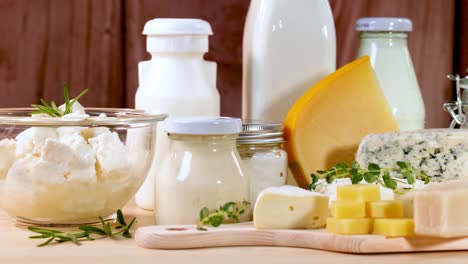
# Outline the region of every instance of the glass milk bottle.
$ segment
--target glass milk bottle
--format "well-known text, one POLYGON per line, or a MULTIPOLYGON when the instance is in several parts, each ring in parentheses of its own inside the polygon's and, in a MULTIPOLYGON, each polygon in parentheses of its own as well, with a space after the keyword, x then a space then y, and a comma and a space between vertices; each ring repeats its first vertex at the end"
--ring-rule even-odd
POLYGON ((395 118, 401 130, 423 129, 425 121, 425 108, 413 65, 407 44, 408 32, 412 32, 412 24, 411 20, 404 18, 382 18, 360 18, 356 24, 356 30, 360 32, 360 47, 358 53, 358 57, 369 55, 372 65, 395 118))
MULTIPOLYGON (((216 86, 216 63, 206 61, 202 58, 208 50, 208 36, 212 34, 212 29, 208 22, 198 19, 152 19, 145 24, 143 34, 147 36, 147 50, 151 55, 151 60, 139 62, 139 86, 136 96, 136 108, 145 110, 152 113, 165 113, 172 117, 177 116, 218 116, 220 112, 220 98, 216 86)), ((152 210, 154 206, 154 178, 157 171, 158 163, 168 146, 168 139, 162 127, 158 125, 154 162, 146 180, 136 195, 136 202, 138 206, 144 209, 152 210)))
POLYGON ((233 202, 237 204, 239 221, 248 221, 249 211, 249 204, 244 202, 249 202, 249 177, 242 172, 239 154, 236 148, 236 140, 241 130, 241 121, 237 118, 215 117, 191 117, 187 118, 169 118, 163 125, 170 138, 169 147, 162 160, 155 179, 155 214, 157 224, 165 225, 172 224, 198 224, 201 209, 206 207, 212 213, 228 202, 233 202))
POLYGON ((245 27, 243 45, 243 118, 247 120, 266 120, 270 122, 283 122, 289 110, 298 98, 318 81, 335 70, 336 64, 336 45, 334 21, 328 0, 252 0, 249 9, 245 27))

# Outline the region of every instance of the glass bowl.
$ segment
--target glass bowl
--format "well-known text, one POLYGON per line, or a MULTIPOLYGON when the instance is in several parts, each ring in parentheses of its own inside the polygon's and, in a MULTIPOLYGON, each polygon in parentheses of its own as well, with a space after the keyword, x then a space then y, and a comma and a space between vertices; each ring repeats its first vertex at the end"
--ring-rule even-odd
POLYGON ((0 109, 0 206, 20 223, 37 225, 58 226, 89 224, 99 222, 99 217, 108 218, 129 201, 143 182, 151 166, 153 156, 157 122, 165 119, 167 115, 151 115, 139 110, 128 109, 86 108, 87 117, 56 118, 44 117, 30 117, 32 108, 16 108, 12 109, 0 109))

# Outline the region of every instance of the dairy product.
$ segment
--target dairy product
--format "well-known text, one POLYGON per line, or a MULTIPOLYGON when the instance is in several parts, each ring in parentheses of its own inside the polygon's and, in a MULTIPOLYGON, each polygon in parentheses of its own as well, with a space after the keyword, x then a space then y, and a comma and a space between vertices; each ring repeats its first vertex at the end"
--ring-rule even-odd
POLYGON ((331 216, 338 219, 351 218, 362 218, 366 217, 366 202, 348 201, 333 201, 331 207, 330 212, 331 216))
POLYGON ((416 170, 422 170, 435 181, 444 181, 462 178, 468 176, 468 141, 466 140, 468 136, 468 131, 462 129, 458 130, 450 129, 428 129, 430 130, 409 131, 368 135, 362 141, 356 154, 356 160, 361 166, 365 167, 370 163, 375 163, 383 167, 391 167, 395 165, 397 161, 404 161, 409 162, 416 170))
POLYGON ((425 107, 414 69, 407 43, 408 33, 412 31, 412 21, 406 18, 397 18, 375 17, 373 18, 362 18, 357 21, 356 25, 356 29, 361 32, 361 36, 360 47, 358 53, 358 57, 369 55, 371 59, 371 63, 376 73, 378 80, 392 110, 392 112, 401 130, 424 129, 425 113, 425 107))
MULTIPOLYGON (((281 124, 256 123, 252 122, 243 125, 243 131, 240 135, 237 141, 237 146, 242 162, 242 168, 244 172, 249 175, 250 183, 250 200, 255 201, 261 191, 269 187, 278 187, 286 184, 288 171, 287 162, 287 154, 282 148, 282 143, 284 142, 281 124)), ((250 205, 253 213, 254 202, 250 205)))
POLYGON ((375 184, 357 184, 353 185, 345 185, 337 187, 337 201, 348 201, 365 202, 369 202, 378 201, 380 198, 380 192, 379 185, 375 184))
MULTIPOLYGON (((216 87, 216 63, 203 60, 203 56, 208 50, 208 36, 213 34, 211 27, 208 22, 198 19, 152 19, 145 24, 143 34, 147 36, 147 50, 151 55, 151 60, 139 62, 139 86, 135 98, 136 108, 152 113, 161 113, 168 114, 172 117, 195 116, 218 116, 220 112, 220 97, 216 87)), ((145 181, 135 196, 137 205, 143 209, 154 210, 154 178, 158 171, 162 159, 169 146, 169 140, 162 126, 157 126, 156 149, 153 164, 145 181)))
POLYGON ((323 227, 328 215, 328 197, 318 193, 309 191, 293 186, 284 186, 280 187, 271 187, 266 189, 260 193, 255 204, 254 215, 254 224, 257 229, 311 229, 323 227))
MULTIPOLYGON (((115 209, 123 205, 138 186, 139 182, 135 180, 130 170, 131 166, 129 160, 127 148, 121 141, 117 133, 101 127, 60 127, 56 128, 40 127, 31 127, 18 134, 15 139, 5 139, 0 142, 0 155, 2 159, 0 163, 0 193, 2 206, 5 210, 18 217, 38 221, 58 223, 66 223, 70 221, 94 221, 99 214, 104 217, 113 213, 115 209)), ((88 118, 82 107, 77 102, 73 113, 61 118, 88 118)), ((35 118, 49 118, 42 116, 35 116, 35 118)))
POLYGON ((468 183, 464 181, 450 181, 442 183, 434 183, 427 186, 423 189, 416 191, 414 195, 414 219, 415 231, 417 235, 441 237, 459 237, 468 235, 468 202, 468 183))
POLYGON ((393 201, 376 201, 368 203, 368 208, 367 206, 368 213, 366 214, 370 217, 375 218, 399 218, 403 217, 403 206, 401 201, 395 200, 391 200, 393 201))
POLYGON ((326 230, 331 233, 345 235, 354 235, 367 234, 371 233, 373 224, 373 220, 369 218, 351 218, 343 219, 331 218, 327 218, 326 223, 326 230))
POLYGON ((415 232, 414 224, 414 220, 410 218, 381 218, 379 219, 374 219, 373 234, 382 235, 389 237, 400 237, 413 236, 415 232))
MULTIPOLYGON (((199 211, 205 207, 212 211, 217 209, 227 202, 234 202, 241 204, 245 201, 249 202, 249 182, 248 175, 243 172, 236 144, 237 135, 241 129, 241 119, 212 117, 170 118, 165 122, 165 128, 169 135, 169 148, 164 156, 155 179, 155 209, 156 223, 161 225, 176 224, 197 224, 199 220, 199 211)), ((249 208, 245 212, 239 219, 246 222, 249 218, 249 208)))
POLYGON ((310 174, 318 170, 330 168, 340 162, 350 164, 355 158, 355 153, 362 139, 370 133, 380 133, 394 131, 398 131, 398 126, 393 117, 391 111, 381 90, 374 72, 367 57, 363 57, 344 66, 319 82, 303 95, 292 107, 285 121, 285 147, 288 153, 289 165, 299 185, 304 187, 311 182, 310 174))
POLYGON ((297 99, 310 87, 325 76, 335 70, 336 64, 336 45, 334 21, 328 0, 297 0, 293 2, 280 0, 252 0, 250 6, 245 25, 243 45, 243 118, 253 120, 264 120, 282 123, 288 111, 297 99))

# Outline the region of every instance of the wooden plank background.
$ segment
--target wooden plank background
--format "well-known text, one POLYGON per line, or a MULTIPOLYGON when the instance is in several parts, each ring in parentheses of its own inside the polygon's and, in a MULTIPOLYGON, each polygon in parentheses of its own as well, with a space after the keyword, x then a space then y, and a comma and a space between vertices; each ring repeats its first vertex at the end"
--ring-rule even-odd
MULTIPOLYGON (((90 106, 109 107, 134 107, 134 95, 138 85, 137 74, 137 62, 150 58, 145 49, 145 40, 141 33, 144 24, 147 20, 158 17, 195 17, 204 19, 210 22, 215 33, 210 39, 210 51, 206 58, 218 62, 218 88, 222 97, 222 114, 229 116, 240 116, 241 106, 242 43, 243 25, 250 0, 26 0, 0 0, 0 107, 26 106, 42 97, 47 100, 60 100, 63 83, 68 82, 74 94, 85 87, 91 87, 90 94, 83 99, 83 103, 90 106)), ((330 0, 334 15, 337 33, 338 65, 342 65, 355 58, 359 41, 358 33, 354 29, 354 21, 361 16, 403 16, 413 19, 414 29, 410 36, 409 45, 425 102, 428 127, 447 127, 450 118, 442 109, 442 104, 451 98, 451 84, 444 76, 449 73, 458 73, 464 75, 468 64, 468 0, 330 0)))

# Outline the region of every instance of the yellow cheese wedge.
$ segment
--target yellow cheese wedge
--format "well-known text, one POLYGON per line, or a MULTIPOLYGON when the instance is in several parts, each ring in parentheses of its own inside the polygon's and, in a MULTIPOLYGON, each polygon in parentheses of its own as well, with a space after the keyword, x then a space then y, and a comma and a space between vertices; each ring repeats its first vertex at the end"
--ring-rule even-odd
POLYGON ((331 204, 331 210, 330 210, 332 217, 339 219, 348 218, 362 218, 366 217, 366 202, 335 201, 331 204))
POLYGON ((414 223, 413 219, 407 218, 399 218, 389 219, 381 218, 379 219, 374 219, 373 234, 383 235, 391 237, 395 237, 410 236, 414 235, 414 223))
POLYGON ((362 138, 371 133, 380 133, 399 130, 390 108, 379 85, 375 74, 369 62, 369 57, 365 56, 342 67, 316 84, 300 98, 296 102, 290 110, 284 123, 285 128, 286 148, 289 158, 289 166, 300 186, 305 187, 311 180, 309 175, 315 171, 329 168, 340 162, 349 163, 354 160, 355 153, 362 138))
POLYGON ((356 184, 354 185, 347 185, 337 186, 336 192, 337 196, 337 201, 360 202, 371 202, 380 200, 380 187, 376 184, 356 184))
POLYGON ((404 215, 403 205, 401 201, 394 200, 391 200, 387 201, 377 201, 368 203, 368 205, 367 210, 368 210, 367 214, 369 217, 376 218, 402 218, 404 215))
POLYGON ((369 234, 372 229, 373 220, 369 218, 363 218, 345 219, 327 218, 326 226, 326 230, 330 233, 348 235, 369 234))

